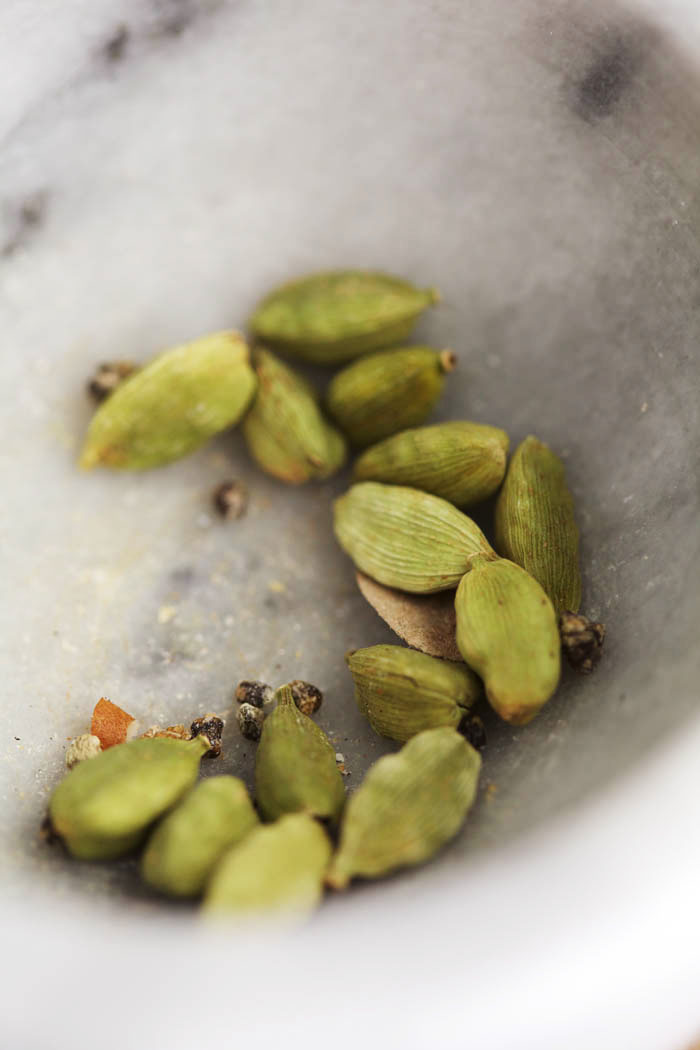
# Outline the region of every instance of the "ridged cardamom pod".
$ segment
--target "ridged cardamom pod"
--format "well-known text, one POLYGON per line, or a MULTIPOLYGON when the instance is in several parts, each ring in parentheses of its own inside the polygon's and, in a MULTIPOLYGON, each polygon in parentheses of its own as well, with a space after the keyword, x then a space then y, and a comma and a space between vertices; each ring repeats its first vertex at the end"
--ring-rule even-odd
POLYGON ((256 380, 250 364, 248 347, 239 333, 230 331, 212 334, 161 353, 151 362, 128 377, 96 411, 89 427, 80 460, 81 467, 105 466, 120 469, 141 470, 160 466, 189 454, 217 433, 234 424, 242 417, 255 392, 256 380))
POLYGON ((551 602, 540 584, 521 567, 506 559, 489 560, 479 557, 473 560, 471 570, 461 581, 456 594, 457 643, 466 663, 476 671, 483 680, 488 700, 502 718, 514 724, 524 724, 530 721, 553 694, 560 678, 560 641, 557 617, 551 602))
POLYGON ((400 646, 381 644, 348 652, 345 658, 355 684, 355 696, 358 706, 376 732, 394 740, 405 742, 423 730, 444 726, 458 728, 466 712, 483 693, 481 682, 465 665, 443 660, 400 646))
POLYGON ((469 571, 472 557, 478 554, 496 557, 484 535, 472 520, 445 500, 411 488, 363 481, 352 486, 334 505, 334 530, 338 542, 362 572, 387 586, 414 593, 431 593, 456 587, 463 575, 469 571))
POLYGON ((70 853, 76 858, 88 860, 107 860, 126 854, 143 840, 150 824, 175 803, 193 784, 197 776, 201 757, 210 748, 206 737, 199 736, 187 741, 169 738, 136 739, 110 748, 90 760, 76 765, 54 790, 49 806, 49 816, 53 830, 63 839, 70 853))
POLYGON ((579 535, 574 516, 573 500, 566 483, 564 465, 548 446, 533 436, 528 436, 514 452, 496 507, 495 520, 496 548, 500 554, 520 565, 542 585, 559 613, 565 610, 577 612, 581 601, 581 578, 578 554, 579 535))
POLYGON ((407 428, 418 425, 426 419, 442 392, 446 374, 455 367, 456 355, 450 350, 439 351, 424 345, 382 351, 365 357, 349 365, 333 378, 326 393, 326 406, 330 414, 354 447, 365 447, 407 428))
POLYGON ((269 351, 258 349, 255 353, 255 368, 258 381, 257 396, 243 423, 243 431, 249 450, 260 466, 268 473, 288 483, 302 483, 312 479, 325 479, 342 467, 346 457, 346 443, 341 434, 323 418, 315 393, 307 382, 269 351))
POLYGON ((220 858, 228 849, 242 840, 259 822, 246 788, 241 780, 233 776, 221 775, 208 778, 198 784, 163 818, 149 838, 141 859, 141 875, 147 884, 164 893, 176 897, 191 897, 201 893, 211 872, 220 858))
POLYGON ((289 812, 307 812, 318 817, 336 819, 344 805, 345 791, 342 776, 336 765, 335 751, 324 732, 306 715, 297 708, 291 687, 287 684, 277 691, 278 706, 265 720, 256 755, 255 774, 256 799, 262 816, 269 821, 289 812))
POLYGON ((373 764, 359 788, 350 798, 343 818, 339 848, 332 861, 327 876, 327 883, 335 889, 344 888, 353 876, 379 877, 399 868, 419 864, 429 859, 458 832, 475 797, 481 763, 479 753, 454 729, 444 727, 422 731, 406 743, 398 754, 385 756, 373 764))
POLYGON ((313 273, 277 288, 261 302, 250 321, 251 330, 257 339, 294 357, 319 364, 336 364, 350 360, 368 351, 398 344, 407 338, 421 313, 439 299, 435 289, 422 290, 404 280, 378 272, 350 270, 313 273))
POLYGON ((331 855, 331 846, 325 831, 315 819, 305 814, 292 814, 283 817, 274 823, 254 829, 241 843, 228 851, 217 865, 209 882, 203 906, 207 913, 227 913, 240 916, 287 915, 298 918, 311 911, 322 897, 324 873, 331 855))
POLYGON ((434 494, 460 507, 465 507, 486 499, 498 489, 504 477, 509 441, 507 434, 497 427, 464 421, 444 423, 402 431, 370 447, 355 460, 352 477, 357 481, 369 480, 412 487, 434 494))

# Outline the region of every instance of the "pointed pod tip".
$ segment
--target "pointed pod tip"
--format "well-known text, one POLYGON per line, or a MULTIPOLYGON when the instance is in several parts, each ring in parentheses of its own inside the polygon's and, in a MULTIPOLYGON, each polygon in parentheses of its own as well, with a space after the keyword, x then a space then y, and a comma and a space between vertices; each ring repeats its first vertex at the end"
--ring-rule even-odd
POLYGON ((491 549, 482 549, 468 556, 469 570, 477 568, 484 568, 486 564, 495 561, 501 560, 498 554, 491 549))
POLYGON ((429 300, 429 305, 434 305, 438 304, 442 302, 442 296, 439 289, 434 286, 432 286, 426 289, 426 294, 429 300))
POLYGON ((444 372, 448 373, 452 371, 456 368, 458 360, 456 353, 452 350, 447 348, 440 352, 439 357, 441 367, 444 372))
POLYGON ((90 446, 85 445, 82 450, 78 460, 78 465, 79 469, 86 471, 93 469, 99 463, 99 455, 90 446))
POLYGON ((337 863, 333 863, 327 871, 324 878, 325 885, 329 888, 337 891, 344 890, 348 885, 350 881, 350 875, 338 868, 337 863))
POLYGON ((291 683, 285 683, 275 691, 275 699, 278 705, 286 704, 290 704, 294 706, 294 698, 291 683))

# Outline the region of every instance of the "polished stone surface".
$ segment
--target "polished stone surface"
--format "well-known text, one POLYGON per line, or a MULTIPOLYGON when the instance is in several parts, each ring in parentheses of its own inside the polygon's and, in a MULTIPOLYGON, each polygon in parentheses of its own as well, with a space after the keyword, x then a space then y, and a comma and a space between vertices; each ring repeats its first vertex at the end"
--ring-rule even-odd
MULTIPOLYGON (((459 876, 464 893, 497 848, 565 809, 574 822, 583 800, 604 793, 697 713, 700 664, 698 427, 700 87, 689 53, 640 16, 581 3, 504 2, 313 0, 300 4, 179 0, 64 3, 61 18, 41 4, 15 0, 0 11, 0 274, 2 449, 0 656, 5 731, 0 745, 1 867, 7 893, 19 904, 36 884, 49 902, 78 891, 136 894, 131 866, 70 866, 35 835, 69 738, 82 731, 95 700, 104 693, 149 724, 227 708, 239 678, 310 678, 327 692, 320 720, 348 761, 350 789, 387 745, 372 734, 355 709, 344 650, 393 638, 355 589, 352 567, 336 547, 330 528, 331 501, 348 480, 290 490, 259 474, 236 432, 185 461, 143 476, 78 473, 74 462, 91 410, 83 385, 97 363, 119 357, 143 361, 159 349, 210 330, 244 325, 254 303, 272 284, 310 269, 348 265, 384 268, 441 288, 444 303, 420 324, 419 339, 455 348, 460 360, 434 418, 471 418, 504 426, 514 443, 533 431, 565 457, 581 526, 585 610, 609 626, 604 660, 589 680, 566 673, 560 692, 533 725, 517 730, 490 719, 481 798, 461 838, 431 867, 412 877, 428 909, 440 876, 459 876), (210 492, 226 477, 243 478, 252 492, 247 516, 224 524, 210 511, 210 492)), ((230 723, 222 769, 250 775, 252 752, 230 723)))

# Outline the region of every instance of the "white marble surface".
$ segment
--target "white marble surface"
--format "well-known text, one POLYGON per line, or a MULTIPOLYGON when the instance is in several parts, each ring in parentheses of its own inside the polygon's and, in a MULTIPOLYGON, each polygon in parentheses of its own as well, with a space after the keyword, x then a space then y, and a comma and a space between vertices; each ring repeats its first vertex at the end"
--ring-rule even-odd
MULTIPOLYGON (((698 699, 697 227, 700 220, 700 103, 690 19, 681 50, 646 20, 584 3, 428 0, 270 2, 185 0, 45 3, 7 0, 0 8, 0 272, 2 451, 0 654, 5 731, 0 748, 2 929, 13 972, 0 986, 0 1044, 24 1050, 102 1045, 109 1048, 302 1045, 439 1047, 681 1050, 698 1014, 694 949, 699 933, 698 727, 687 728, 698 699), (430 870, 332 904, 299 939, 270 943, 234 933, 220 939, 133 897, 130 868, 68 868, 35 839, 35 828, 62 762, 63 747, 103 691, 146 719, 174 719, 216 706, 238 678, 310 676, 329 692, 324 716, 357 779, 384 745, 366 731, 353 705, 341 657, 346 647, 390 638, 357 594, 329 533, 329 502, 344 483, 290 493, 257 474, 237 437, 224 437, 190 460, 146 477, 79 476, 73 461, 90 409, 82 385, 94 363, 117 356, 139 358, 204 331, 243 323, 258 295, 289 273, 345 263, 385 267, 441 287, 445 301, 420 334, 459 351, 461 364, 439 413, 505 422, 515 441, 533 427, 566 454, 581 515, 588 610, 610 621, 610 651, 594 681, 572 682, 530 731, 492 727, 483 796, 464 837, 430 870), (252 486, 251 511, 241 522, 222 526, 208 514, 209 489, 232 472, 252 486), (104 1024, 104 983, 135 1004, 104 1024), (199 1005, 214 988, 216 1001, 203 1026, 199 1005)), ((251 755, 230 735, 228 765, 248 772, 251 755)))

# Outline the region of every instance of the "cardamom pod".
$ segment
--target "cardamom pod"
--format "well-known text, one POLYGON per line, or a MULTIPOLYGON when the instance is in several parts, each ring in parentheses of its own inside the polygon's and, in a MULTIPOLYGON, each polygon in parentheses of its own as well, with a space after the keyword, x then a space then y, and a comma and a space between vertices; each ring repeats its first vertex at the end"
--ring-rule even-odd
POLYGON ((254 829, 240 844, 231 848, 218 863, 208 884, 204 901, 205 912, 214 914, 225 913, 251 916, 268 914, 301 916, 313 910, 322 896, 324 873, 331 855, 330 842, 322 827, 314 818, 306 814, 288 814, 271 824, 254 829))
POLYGON ((119 469, 142 470, 160 466, 189 454, 214 435, 237 422, 243 415, 255 392, 256 378, 250 366, 248 346, 237 332, 229 331, 215 333, 161 353, 150 363, 129 376, 95 412, 89 427, 80 460, 81 467, 105 466, 119 469))
POLYGON ((150 824, 175 803, 196 781, 200 759, 210 746, 206 737, 200 736, 188 741, 162 737, 133 740, 105 750, 97 756, 74 767, 53 792, 49 806, 49 816, 53 830, 63 839, 70 853, 80 860, 107 860, 126 854, 143 840, 150 824))
POLYGON ((358 706, 376 732, 386 737, 403 742, 424 730, 441 726, 458 728, 466 712, 483 693, 478 677, 464 665, 442 660, 411 649, 385 644, 380 644, 346 653, 345 659, 355 683, 355 696, 358 706))
POLYGON ((257 804, 264 819, 273 821, 285 813, 303 811, 322 818, 336 819, 344 805, 345 793, 342 776, 337 768, 334 749, 324 732, 306 715, 297 708, 291 686, 285 685, 277 691, 278 706, 265 720, 256 756, 255 773, 255 787, 257 804))
POLYGON ((334 505, 334 531, 340 545, 363 573, 388 586, 415 593, 431 593, 456 587, 463 575, 469 571, 473 556, 479 554, 496 557, 484 535, 474 522, 450 503, 435 496, 407 487, 368 482, 362 482, 352 486, 334 505))
POLYGON ((323 418, 314 391, 306 381, 269 351, 258 349, 255 354, 255 366, 258 382, 257 395, 243 425, 243 433, 252 456, 265 471, 285 482, 297 484, 310 480, 327 478, 342 466, 346 457, 346 445, 343 436, 323 418))
POLYGON ((440 298, 434 289, 421 290, 404 280, 377 272, 352 270, 340 270, 312 274, 277 288, 262 301, 251 318, 250 327, 256 338, 294 357, 320 364, 339 364, 372 350, 398 344, 407 338, 421 313, 440 298))
POLYGON ((241 780, 233 776, 219 775, 201 781, 163 818, 149 838, 141 860, 141 874, 147 884, 164 893, 176 897, 191 897, 201 893, 211 872, 222 855, 231 847, 240 841, 259 823, 245 786, 241 780))
POLYGON ((563 463, 546 444, 529 435, 518 447, 513 455, 496 507, 495 518, 496 548, 500 554, 521 566, 540 583, 549 596, 557 612, 570 611, 577 612, 580 606, 582 586, 578 555, 579 535, 574 516, 573 500, 566 483, 563 463))
POLYGON ((365 357, 349 365, 334 377, 327 390, 326 405, 329 413, 352 444, 357 447, 365 447, 424 421, 434 406, 442 391, 446 374, 455 368, 456 356, 451 350, 440 351, 424 346, 413 346, 404 348, 385 350, 365 357))
POLYGON ((326 881, 332 888, 343 889, 354 876, 379 877, 399 868, 419 864, 429 859, 458 832, 475 797, 481 763, 479 753, 454 729, 441 727, 423 731, 406 743, 398 754, 382 757, 371 767, 361 785, 348 802, 342 824, 339 848, 331 862, 326 881))
POLYGON ((557 617, 551 602, 540 584, 521 567, 506 559, 490 560, 478 557, 473 559, 471 571, 463 577, 456 594, 457 642, 464 659, 483 679, 488 700, 502 718, 514 724, 527 724, 555 692, 560 676, 560 642, 557 617))
POLYGON ((490 425, 458 421, 405 430, 390 437, 369 448, 355 460, 352 477, 357 481, 373 480, 379 482, 404 485, 432 493, 460 507, 465 507, 485 500, 498 489, 504 478, 509 441, 505 431, 490 425))

